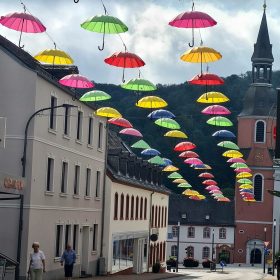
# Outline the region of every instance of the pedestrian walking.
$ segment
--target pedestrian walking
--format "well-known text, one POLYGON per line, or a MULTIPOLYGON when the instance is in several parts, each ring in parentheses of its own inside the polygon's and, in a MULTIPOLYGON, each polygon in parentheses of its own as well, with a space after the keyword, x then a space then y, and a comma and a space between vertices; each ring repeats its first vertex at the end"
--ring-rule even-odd
POLYGON ((276 262, 275 263, 275 268, 277 268, 277 279, 279 280, 280 278, 280 256, 278 256, 278 258, 276 262))
POLYGON ((30 274, 30 279, 33 280, 42 280, 42 273, 45 273, 45 258, 44 253, 40 250, 39 249, 40 245, 37 241, 32 244, 33 252, 30 253, 30 259, 29 268, 27 273, 30 274))
POLYGON ((76 254, 74 250, 72 250, 71 245, 68 244, 67 246, 67 250, 64 251, 60 262, 61 262, 61 266, 63 266, 63 262, 65 263, 64 265, 65 277, 67 280, 71 280, 73 272, 73 268, 74 264, 76 261, 76 254))

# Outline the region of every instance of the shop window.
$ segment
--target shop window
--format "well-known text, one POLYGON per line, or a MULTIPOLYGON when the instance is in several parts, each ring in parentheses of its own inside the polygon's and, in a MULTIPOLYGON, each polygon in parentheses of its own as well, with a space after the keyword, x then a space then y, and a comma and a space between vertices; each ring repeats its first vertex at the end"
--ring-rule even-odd
POLYGON ((67 245, 70 244, 71 227, 71 224, 70 226, 69 224, 65 226, 65 244, 64 242, 65 246, 64 245, 66 251, 67 248, 67 245))
POLYGON ((79 234, 79 226, 78 224, 74 224, 73 227, 73 243, 72 248, 76 253, 77 255, 78 253, 78 242, 79 238, 78 240, 79 234))

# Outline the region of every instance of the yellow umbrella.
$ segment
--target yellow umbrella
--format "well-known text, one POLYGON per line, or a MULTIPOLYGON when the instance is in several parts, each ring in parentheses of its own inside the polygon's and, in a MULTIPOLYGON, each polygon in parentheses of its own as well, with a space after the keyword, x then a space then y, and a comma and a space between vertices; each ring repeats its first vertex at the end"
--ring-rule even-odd
POLYGON ((162 171, 169 172, 178 171, 179 169, 179 168, 172 166, 174 165, 168 165, 170 166, 166 166, 162 171))
POLYGON ((136 106, 144 108, 159 108, 166 107, 168 104, 161 98, 154 96, 148 96, 140 99, 136 104, 136 106))
POLYGON ((212 169, 209 165, 205 164, 204 164, 207 168, 208 170, 212 169))
POLYGON ((47 63, 52 64, 62 65, 73 64, 74 62, 72 58, 65 52, 61 50, 53 49, 47 49, 40 52, 36 55, 34 57, 36 60, 47 63))
POLYGON ((195 195, 199 195, 200 194, 196 191, 192 191, 194 190, 186 189, 188 190, 185 190, 182 194, 189 196, 195 195))
POLYGON ((94 113, 94 114, 105 117, 110 118, 118 118, 123 116, 115 109, 108 107, 104 107, 99 109, 94 113))
POLYGON ((197 101, 197 102, 202 103, 220 103, 229 101, 229 99, 223 94, 219 92, 210 92, 206 93, 203 93, 205 94, 201 95, 197 101))
POLYGON ((246 202, 255 202, 257 200, 253 199, 242 199, 246 202))
POLYGON ((186 180, 182 179, 176 179, 172 182, 175 183, 181 183, 179 184, 184 183, 188 183, 186 180))
POLYGON ((243 189, 253 189, 253 187, 251 185, 247 184, 243 184, 238 188, 243 189))
POLYGON ((222 57, 222 55, 218 52, 212 48, 208 47, 201 46, 199 47, 195 47, 191 49, 190 49, 181 56, 181 59, 184 61, 194 63, 204 63, 213 62, 221 59, 222 57))
POLYGON ((247 172, 241 172, 235 177, 239 178, 243 178, 252 177, 253 175, 251 173, 247 172))
POLYGON ((205 199, 207 198, 203 195, 196 195, 201 199, 205 199))
POLYGON ((221 155, 225 157, 240 158, 244 156, 238 151, 234 150, 230 150, 225 152, 221 155))
MULTIPOLYGON (((202 165, 206 166, 206 169, 208 169, 208 170, 212 169, 209 165, 205 164, 202 165)), ((205 169, 205 168, 200 167, 196 167, 193 169, 198 170, 200 170, 205 169)))
POLYGON ((176 130, 172 130, 172 131, 167 132, 164 136, 170 137, 183 138, 187 138, 186 134, 180 131, 176 130))

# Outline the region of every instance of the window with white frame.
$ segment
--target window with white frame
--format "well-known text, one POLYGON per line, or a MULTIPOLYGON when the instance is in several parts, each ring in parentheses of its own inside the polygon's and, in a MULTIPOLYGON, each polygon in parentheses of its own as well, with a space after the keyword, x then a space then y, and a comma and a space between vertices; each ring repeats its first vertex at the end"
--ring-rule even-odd
POLYGON ((88 145, 93 145, 93 129, 94 119, 91 117, 89 117, 89 122, 88 137, 88 145))
MULTIPOLYGON (((57 129, 57 116, 56 118, 57 112, 57 108, 51 108, 50 110, 49 127, 50 129, 55 130, 57 129)), ((50 106, 50 107, 54 107, 57 106, 57 97, 53 95, 51 95, 50 106)))
POLYGON ((77 121, 77 132, 76 139, 81 141, 82 139, 82 133, 83 117, 83 112, 79 110, 78 112, 77 121))
POLYGON ((226 237, 226 229, 225 228, 221 228, 220 230, 219 228, 219 238, 221 239, 225 239, 226 237))
POLYGON ((203 234, 203 238, 210 238, 210 228, 204 228, 203 234))
POLYGON ((67 248, 67 245, 70 244, 71 238, 71 225, 69 224, 68 223, 65 227, 65 243, 64 241, 65 247, 64 245, 66 251, 67 248))
POLYGON ((69 107, 65 107, 64 123, 64 135, 65 135, 69 136, 70 134, 70 124, 71 108, 69 107))
POLYGON ((175 245, 171 247, 171 256, 176 257, 177 257, 177 246, 175 245))
POLYGON ((172 231, 173 237, 177 237, 178 235, 178 227, 177 226, 173 226, 172 229, 172 231))
POLYGON ((76 163, 75 167, 74 182, 74 195, 79 195, 80 183, 80 165, 77 165, 76 163))
POLYGON ((99 128, 98 143, 98 148, 101 149, 102 149, 103 134, 103 123, 100 122, 99 124, 99 128))
POLYGON ((258 120, 257 122, 256 120, 255 127, 255 142, 258 143, 263 143, 265 142, 266 134, 265 136, 266 130, 266 125, 264 121, 262 120, 258 120))
POLYGON ((97 199, 98 198, 100 197, 101 181, 101 171, 98 170, 96 173, 96 191, 95 195, 97 199))
POLYGON ((64 161, 62 163, 61 183, 61 193, 67 193, 67 189, 68 173, 68 162, 64 161))
POLYGON ((90 196, 90 192, 91 178, 91 170, 92 169, 88 168, 86 170, 86 191, 85 196, 88 197, 90 196))
POLYGON ((73 227, 73 241, 72 248, 77 254, 78 252, 78 248, 79 232, 79 226, 78 224, 74 224, 73 227))
POLYGON ((48 156, 47 163, 47 172, 46 187, 46 191, 51 192, 53 192, 54 188, 54 159, 49 157, 48 156))
POLYGON ((62 253, 63 237, 63 225, 57 225, 56 228, 56 233, 55 250, 55 257, 61 257, 62 253))
POLYGON ((254 196, 255 200, 260 202, 262 201, 263 191, 263 176, 260 174, 255 174, 254 177, 253 181, 254 185, 254 196))
POLYGON ((193 227, 188 227, 188 238, 194 238, 195 236, 195 228, 193 227))
POLYGON ((208 259, 210 255, 210 248, 208 247, 204 247, 203 250, 203 259, 208 259))
POLYGON ((93 244, 92 251, 97 251, 98 239, 98 224, 94 224, 93 227, 93 244))

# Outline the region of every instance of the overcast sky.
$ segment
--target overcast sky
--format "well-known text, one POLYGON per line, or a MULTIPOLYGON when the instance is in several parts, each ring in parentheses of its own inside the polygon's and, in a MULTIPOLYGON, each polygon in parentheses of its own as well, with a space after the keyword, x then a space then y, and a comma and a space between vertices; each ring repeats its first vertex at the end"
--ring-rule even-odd
MULTIPOLYGON (((140 56, 147 64, 140 69, 145 78, 155 83, 171 84, 185 82, 200 72, 200 65, 187 63, 180 60, 180 56, 189 49, 188 43, 191 42, 191 29, 180 29, 169 26, 169 22, 180 13, 191 10, 191 0, 186 0, 103 0, 110 15, 116 16, 128 26, 129 31, 121 35, 127 46, 128 50, 140 56)), ((105 37, 105 50, 101 52, 97 48, 102 42, 102 34, 90 32, 81 28, 80 24, 90 17, 99 14, 104 14, 103 6, 99 0, 81 0, 76 5, 73 0, 24 0, 25 4, 32 14, 40 19, 47 28, 48 33, 60 48, 68 53, 73 59, 83 75, 99 83, 108 83, 121 84, 122 69, 107 65, 103 59, 115 52, 125 50, 118 35, 110 34, 105 37)), ((216 26, 201 30, 204 46, 212 47, 224 56, 220 61, 209 64, 209 72, 224 76, 243 73, 251 69, 251 57, 256 40, 263 12, 263 0, 197 0, 195 6, 197 11, 206 12, 218 22, 216 26)), ((267 17, 271 43, 273 44, 274 64, 274 69, 280 69, 280 54, 279 50, 280 40, 280 0, 267 0, 267 17)), ((25 50, 34 55, 44 49, 53 48, 53 43, 45 33, 33 34, 24 33, 22 39, 25 50)), ((1 0, 1 15, 23 10, 19 0, 1 0)), ((20 33, 0 25, 0 34, 17 44, 20 33)), ((129 68, 126 72, 126 80, 138 76, 138 70, 129 68)), ((199 46, 200 42, 199 33, 195 30, 195 46, 199 46)))

